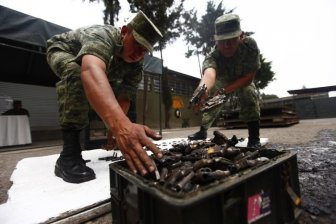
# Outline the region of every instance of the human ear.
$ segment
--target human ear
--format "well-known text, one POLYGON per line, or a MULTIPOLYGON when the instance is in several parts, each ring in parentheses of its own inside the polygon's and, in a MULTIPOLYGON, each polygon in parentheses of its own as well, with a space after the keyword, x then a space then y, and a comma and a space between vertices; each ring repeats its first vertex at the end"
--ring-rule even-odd
POLYGON ((242 32, 239 37, 240 41, 241 40, 245 37, 245 33, 243 32, 242 32))
POLYGON ((129 30, 127 26, 122 26, 121 31, 121 35, 124 36, 127 34, 128 30, 129 30))

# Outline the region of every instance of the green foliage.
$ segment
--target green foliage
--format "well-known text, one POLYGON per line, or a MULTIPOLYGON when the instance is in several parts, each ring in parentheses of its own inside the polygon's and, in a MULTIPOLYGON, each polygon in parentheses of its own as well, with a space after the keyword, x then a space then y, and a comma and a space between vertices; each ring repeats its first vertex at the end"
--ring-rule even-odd
POLYGON ((263 89, 271 82, 275 80, 275 76, 274 78, 275 73, 272 71, 271 62, 266 62, 265 59, 261 53, 260 56, 261 66, 260 68, 256 73, 255 81, 254 81, 257 88, 259 89, 263 89))
POLYGON ((180 32, 183 32, 184 40, 189 46, 192 45, 186 53, 186 57, 190 57, 197 54, 207 55, 211 50, 215 43, 214 38, 215 29, 214 24, 216 18, 224 14, 233 12, 233 10, 226 10, 220 2, 216 7, 213 1, 209 1, 207 4, 206 14, 201 17, 201 21, 198 21, 197 10, 193 9, 189 11, 185 11, 182 15, 183 23, 184 25, 180 27, 180 32))
MULTIPOLYGON (((153 22, 159 29, 163 33, 163 38, 160 43, 162 49, 164 49, 168 43, 172 43, 176 38, 180 37, 180 28, 182 25, 180 18, 183 11, 183 5, 185 0, 127 0, 129 4, 130 10, 133 14, 141 9, 153 22)), ((106 8, 104 11, 104 23, 114 25, 114 22, 119 20, 120 0, 102 0, 104 3, 106 8)), ((99 0, 88 0, 90 2, 101 1, 99 0)), ((159 50, 159 47, 155 47, 154 50, 159 50)))
MULTIPOLYGON (((183 26, 182 25, 180 20, 181 14, 183 11, 183 5, 185 0, 128 0, 130 7, 131 12, 135 12, 141 10, 148 16, 159 29, 163 33, 163 38, 161 42, 160 42, 162 49, 165 48, 167 43, 170 43, 180 36, 179 27, 183 26)), ((153 48, 156 50, 158 48, 153 48)))
MULTIPOLYGON (((104 15, 104 24, 109 24, 114 25, 114 22, 119 20, 119 17, 118 19, 120 9, 121 9, 119 0, 102 0, 105 6, 104 15)), ((89 2, 100 2, 100 0, 89 0, 89 2)), ((82 0, 84 1, 86 0, 82 0)))
POLYGON ((280 98, 276 95, 272 94, 266 94, 262 93, 261 96, 263 100, 273 99, 277 99, 280 98))

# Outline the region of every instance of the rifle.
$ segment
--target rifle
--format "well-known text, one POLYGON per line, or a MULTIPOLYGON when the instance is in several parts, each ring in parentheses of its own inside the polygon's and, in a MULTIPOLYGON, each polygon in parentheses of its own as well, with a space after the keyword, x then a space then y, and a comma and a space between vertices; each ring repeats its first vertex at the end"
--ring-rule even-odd
POLYGON ((193 106, 198 104, 200 101, 202 97, 203 96, 204 96, 207 90, 207 87, 204 83, 202 86, 198 86, 196 90, 194 92, 190 100, 189 101, 189 108, 193 106))
POLYGON ((210 109, 218 106, 224 103, 228 100, 228 96, 225 94, 224 89, 221 89, 218 95, 211 97, 208 98, 204 105, 200 110, 202 112, 206 111, 210 109))

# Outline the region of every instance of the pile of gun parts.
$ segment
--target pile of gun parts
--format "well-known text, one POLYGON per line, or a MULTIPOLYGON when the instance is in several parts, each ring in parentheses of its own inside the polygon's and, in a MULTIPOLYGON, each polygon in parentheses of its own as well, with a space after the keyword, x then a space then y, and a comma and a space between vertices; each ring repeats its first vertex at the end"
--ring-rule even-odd
POLYGON ((153 158, 157 166, 156 176, 152 174, 145 177, 148 179, 154 180, 154 183, 159 186, 174 192, 179 192, 186 193, 195 191, 200 187, 228 177, 238 173, 245 169, 257 166, 265 163, 269 161, 269 158, 264 157, 260 157, 258 149, 251 150, 235 147, 238 142, 239 141, 235 135, 230 139, 218 131, 214 131, 214 136, 211 140, 182 142, 183 143, 173 144, 171 148, 163 152, 164 155, 161 159, 153 158))

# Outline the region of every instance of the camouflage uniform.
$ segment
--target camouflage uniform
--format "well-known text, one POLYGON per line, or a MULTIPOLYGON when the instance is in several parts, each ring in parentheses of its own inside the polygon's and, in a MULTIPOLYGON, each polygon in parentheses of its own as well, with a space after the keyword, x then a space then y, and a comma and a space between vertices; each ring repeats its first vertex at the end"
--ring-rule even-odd
MULTIPOLYGON (((206 57, 203 63, 203 71, 208 68, 214 68, 216 71, 216 81, 214 89, 215 91, 226 86, 249 73, 254 72, 260 68, 259 50, 254 39, 247 37, 243 39, 243 40, 234 56, 230 58, 224 58, 216 48, 206 57)), ((256 88, 253 82, 250 85, 236 90, 234 93, 240 100, 240 119, 246 122, 255 121, 260 119, 260 110, 256 88)), ((202 120, 202 128, 209 129, 223 107, 221 106, 203 113, 202 120)))
POLYGON ((122 48, 121 35, 118 29, 109 25, 96 25, 82 28, 55 36, 48 40, 47 60, 52 70, 61 80, 56 84, 56 88, 58 97, 59 111, 59 118, 60 124, 63 129, 71 129, 79 130, 88 125, 88 114, 90 107, 83 88, 80 76, 81 72, 81 61, 83 56, 87 54, 93 55, 103 60, 106 64, 108 77, 111 87, 116 95, 125 95, 130 99, 134 99, 137 90, 137 86, 142 78, 142 69, 143 61, 135 63, 127 63, 116 56, 121 53, 122 48))
MULTIPOLYGON (((60 124, 62 128, 63 149, 59 157, 56 162, 54 171, 55 175, 70 183, 80 183, 92 180, 96 178, 94 171, 87 165, 81 154, 82 150, 80 142, 80 132, 89 122, 89 112, 90 108, 81 77, 82 58, 86 55, 91 55, 102 60, 105 63, 106 69, 105 73, 113 91, 116 97, 128 98, 129 101, 134 100, 136 93, 138 84, 142 79, 143 58, 146 51, 151 51, 154 44, 163 36, 157 28, 142 11, 139 11, 127 26, 123 26, 121 30, 109 25, 97 25, 80 28, 76 30, 54 36, 47 41, 47 60, 51 68, 54 72, 61 80, 57 83, 56 88, 58 96, 60 124), (126 61, 134 61, 142 58, 141 62, 127 63, 126 61), (131 55, 138 57, 133 60, 131 55), (134 39, 129 38, 131 34, 134 39)), ((98 108, 104 105, 107 101, 92 100, 98 104, 98 108)), ((90 95, 97 95, 99 90, 87 88, 94 93, 87 93, 90 95)), ((99 62, 91 61, 90 63, 100 67, 99 62)), ((108 140, 112 139, 113 135, 109 130, 108 140)), ((105 82, 106 80, 98 78, 98 81, 105 82)), ((95 75, 95 70, 89 74, 95 75)), ((113 97, 110 93, 107 98, 113 97)), ((115 114, 121 114, 118 110, 115 114)), ((94 80, 93 85, 97 86, 94 80)), ((133 150, 132 146, 129 150, 133 150)))

